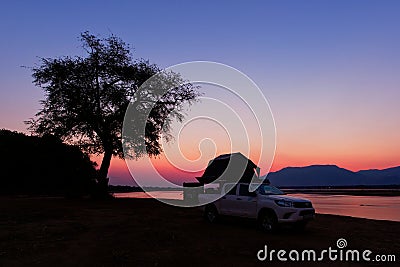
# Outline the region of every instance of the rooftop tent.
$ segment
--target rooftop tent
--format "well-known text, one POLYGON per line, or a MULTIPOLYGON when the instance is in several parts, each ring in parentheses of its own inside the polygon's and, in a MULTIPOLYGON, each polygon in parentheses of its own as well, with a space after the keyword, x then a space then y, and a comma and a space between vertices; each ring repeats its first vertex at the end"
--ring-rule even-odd
POLYGON ((195 178, 202 184, 206 184, 211 183, 217 179, 221 177, 220 181, 229 182, 234 182, 238 177, 236 176, 241 175, 239 182, 250 183, 254 175, 259 176, 259 168, 249 159, 239 152, 237 153, 227 154, 221 155, 210 161, 202 176, 195 178))

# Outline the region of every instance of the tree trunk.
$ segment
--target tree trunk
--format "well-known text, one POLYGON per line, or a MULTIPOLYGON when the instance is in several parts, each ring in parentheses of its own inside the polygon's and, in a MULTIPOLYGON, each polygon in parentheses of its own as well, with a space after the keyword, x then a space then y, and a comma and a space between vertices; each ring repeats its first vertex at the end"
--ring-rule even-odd
POLYGON ((109 171, 110 164, 112 157, 112 151, 110 150, 106 150, 103 157, 101 165, 99 171, 99 178, 102 179, 106 179, 108 174, 108 169, 109 171))
POLYGON ((100 168, 98 172, 97 183, 96 189, 95 196, 99 198, 105 198, 109 197, 108 190, 108 184, 109 180, 107 176, 111 161, 112 157, 112 150, 105 150, 105 151, 100 168))

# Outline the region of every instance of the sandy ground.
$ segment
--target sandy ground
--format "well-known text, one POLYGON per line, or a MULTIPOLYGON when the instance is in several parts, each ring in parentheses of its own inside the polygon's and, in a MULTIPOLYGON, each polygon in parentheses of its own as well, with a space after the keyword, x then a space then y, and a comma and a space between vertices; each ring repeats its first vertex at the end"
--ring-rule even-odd
POLYGON ((400 261, 400 223, 394 222, 370 220, 328 215, 317 215, 316 219, 310 223, 304 233, 285 228, 274 234, 263 233, 256 228, 253 221, 226 218, 216 225, 206 223, 202 218, 202 211, 197 208, 181 208, 169 206, 152 199, 116 199, 102 202, 90 200, 78 200, 31 198, 13 198, 1 197, 0 202, 0 266, 303 266, 307 265, 342 266, 397 266, 400 261), (374 254, 395 254, 397 263, 358 262, 335 262, 327 261, 315 263, 281 262, 277 260, 261 262, 257 260, 256 253, 266 245, 271 249, 279 249, 292 250, 313 249, 320 251, 329 247, 336 248, 336 240, 345 237, 348 249, 371 250, 374 254))

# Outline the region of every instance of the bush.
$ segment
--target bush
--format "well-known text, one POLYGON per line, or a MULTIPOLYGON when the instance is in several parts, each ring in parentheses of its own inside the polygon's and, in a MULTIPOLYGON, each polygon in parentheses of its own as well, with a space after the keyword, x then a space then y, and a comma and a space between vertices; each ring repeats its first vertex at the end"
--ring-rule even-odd
POLYGON ((34 136, 28 136, 24 134, 3 129, 0 132, 0 194, 59 195, 63 195, 71 197, 89 194, 96 174, 95 163, 90 160, 89 156, 85 154, 77 147, 64 144, 57 138, 53 136, 38 137, 34 136))

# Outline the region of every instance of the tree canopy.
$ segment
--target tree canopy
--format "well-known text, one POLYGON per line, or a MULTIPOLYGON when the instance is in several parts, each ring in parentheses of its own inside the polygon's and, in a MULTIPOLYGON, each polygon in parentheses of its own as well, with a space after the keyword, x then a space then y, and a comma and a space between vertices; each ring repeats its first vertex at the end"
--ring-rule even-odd
MULTIPOLYGON (((160 140, 161 136, 168 136, 169 126, 172 118, 181 120, 183 116, 182 109, 185 102, 192 103, 199 95, 197 87, 184 81, 178 73, 164 73, 162 86, 174 86, 165 91, 150 86, 138 90, 144 82, 161 70, 158 66, 142 59, 134 60, 129 46, 119 38, 113 35, 103 38, 98 37, 85 31, 80 38, 85 55, 72 57, 66 56, 55 58, 41 58, 39 64, 32 68, 33 81, 35 85, 42 88, 45 94, 45 99, 41 101, 42 108, 33 119, 27 121, 31 132, 40 136, 50 134, 55 136, 67 143, 77 145, 84 151, 91 154, 104 154, 99 173, 99 179, 106 179, 112 156, 124 157, 122 142, 122 127, 124 116, 129 104, 133 102, 136 107, 144 107, 150 102, 156 102, 146 120, 146 133, 143 137, 146 145, 146 151, 137 151, 131 156, 138 157, 146 153, 152 156, 159 155, 162 150, 160 140)), ((136 142, 144 140, 130 140, 130 142, 136 142)))

